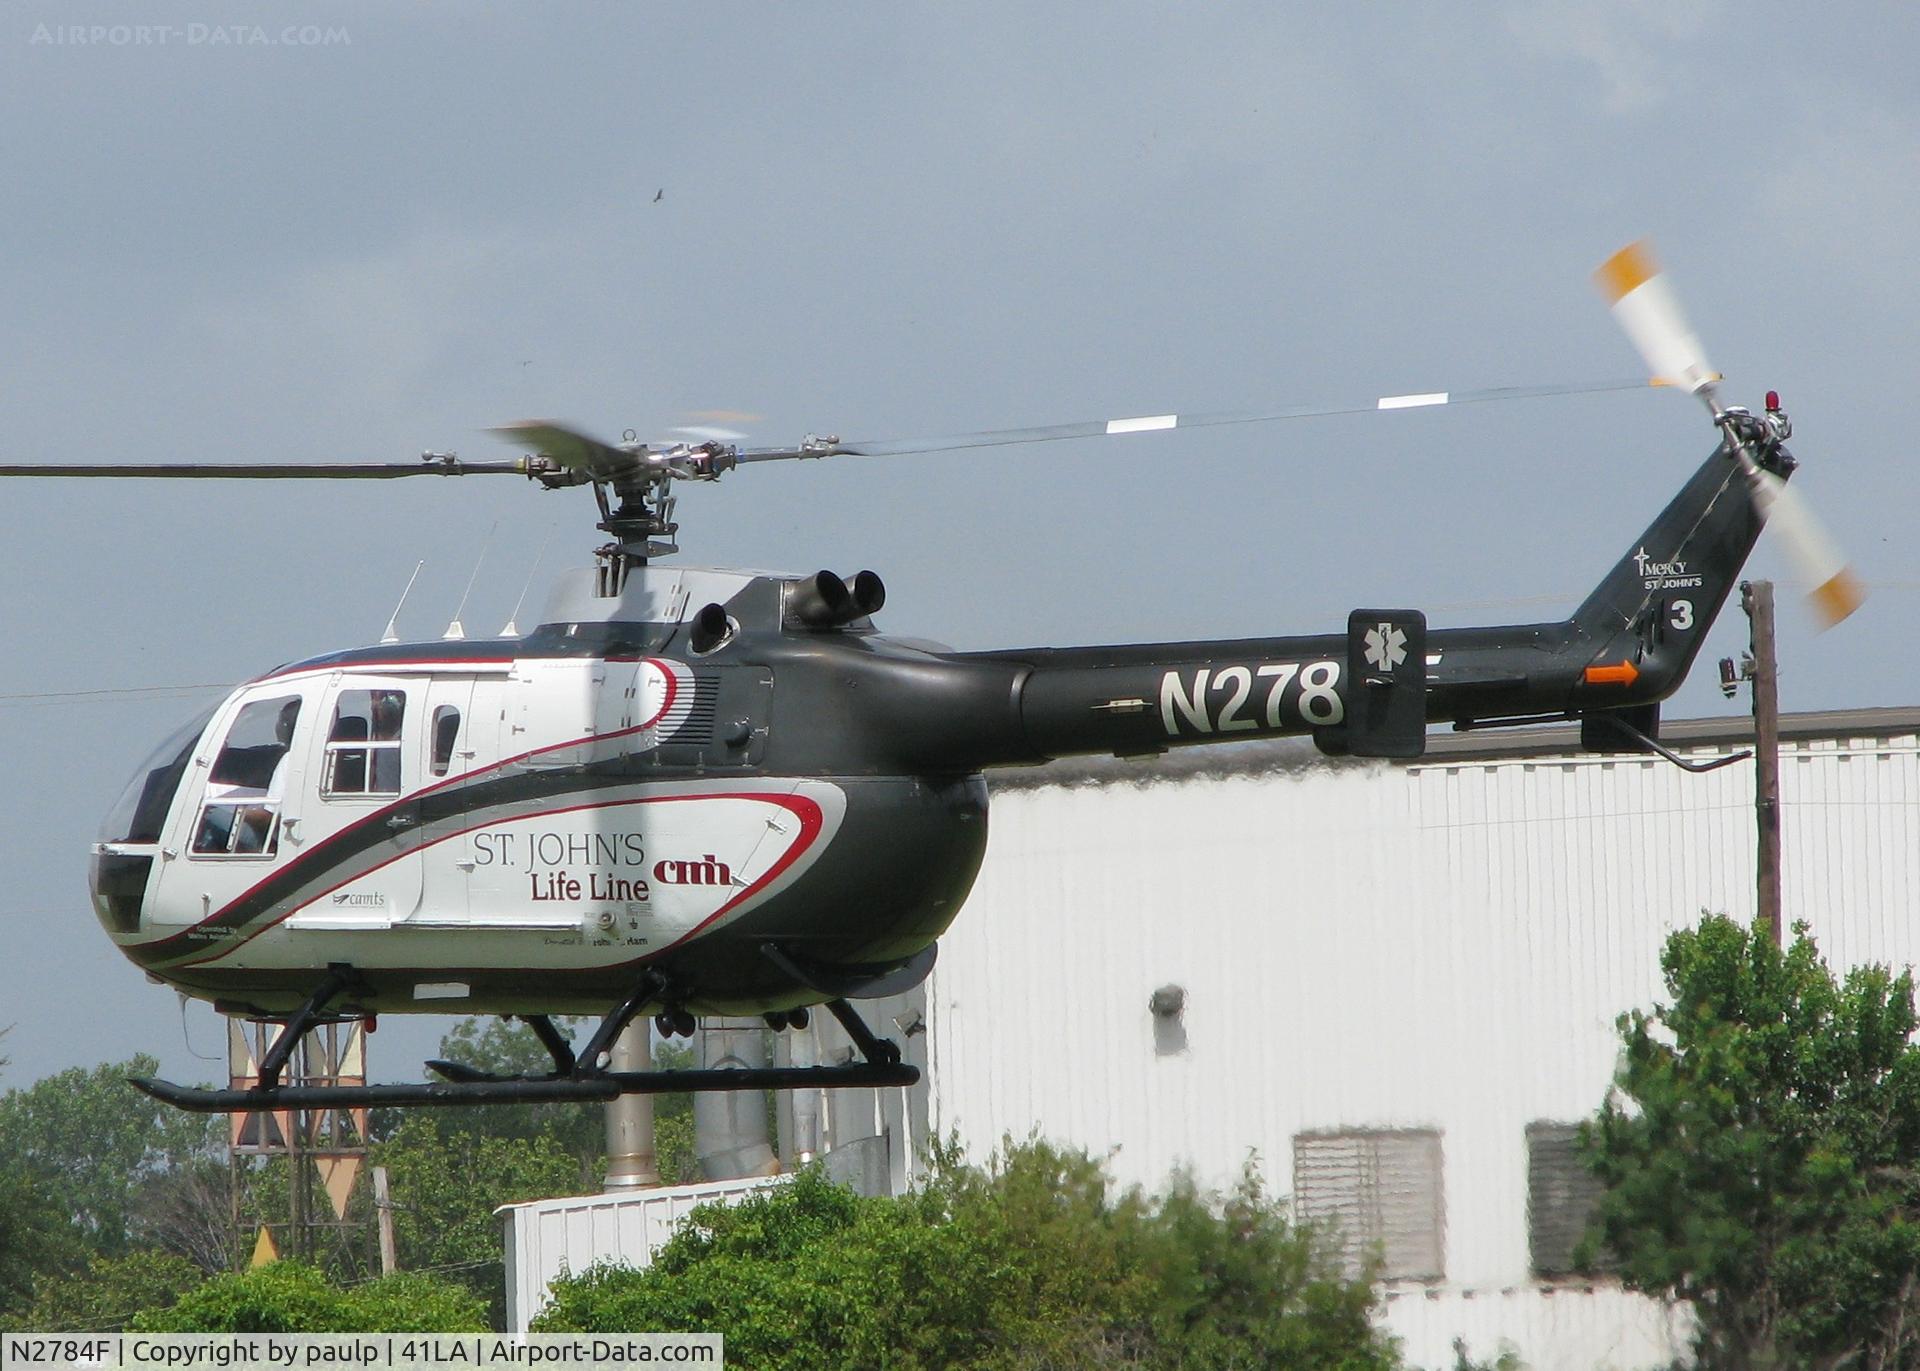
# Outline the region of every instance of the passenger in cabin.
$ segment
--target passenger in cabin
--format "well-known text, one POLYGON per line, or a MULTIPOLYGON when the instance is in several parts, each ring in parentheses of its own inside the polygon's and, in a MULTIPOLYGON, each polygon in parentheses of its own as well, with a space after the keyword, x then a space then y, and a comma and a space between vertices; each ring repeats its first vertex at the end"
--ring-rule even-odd
MULTIPOLYGON (((327 787, 330 793, 351 795, 365 793, 367 789, 367 751, 363 748, 330 748, 331 762, 327 787)), ((370 735, 369 721, 362 715, 345 713, 344 709, 337 713, 329 738, 330 744, 365 741, 370 735)))
POLYGON ((278 802, 284 797, 285 773, 300 709, 300 701, 294 698, 284 705, 276 721, 276 744, 281 753, 274 765, 266 789, 268 802, 278 802))
POLYGON ((197 855, 270 855, 275 851, 277 814, 284 797, 288 760, 301 706, 299 697, 256 702, 243 707, 210 771, 208 796, 189 848, 197 855), (272 730, 271 741, 264 738, 269 725, 272 730))
MULTIPOLYGON (((245 741, 252 712, 258 706, 248 706, 234 726, 227 744, 220 752, 211 771, 210 780, 215 783, 264 792, 270 789, 279 775, 290 746, 300 709, 300 700, 294 697, 283 702, 275 720, 273 741, 248 745, 245 741)), ((259 724, 255 722, 253 736, 259 737, 259 724)))
POLYGON ((267 806, 249 806, 240 809, 232 837, 232 852, 248 854, 263 854, 270 850, 268 844, 273 827, 275 810, 267 806))
POLYGON ((342 692, 328 744, 329 762, 325 793, 336 796, 399 794, 401 787, 401 742, 406 698, 404 690, 354 691, 342 692))
MULTIPOLYGON (((400 691, 381 691, 375 693, 373 701, 373 740, 377 742, 398 742, 401 736, 406 696, 400 691)), ((373 793, 398 794, 401 788, 401 755, 398 747, 376 748, 372 754, 372 773, 368 790, 373 793)))
POLYGON ((237 808, 231 805, 211 804, 205 807, 190 849, 197 854, 219 854, 230 851, 230 838, 237 808))

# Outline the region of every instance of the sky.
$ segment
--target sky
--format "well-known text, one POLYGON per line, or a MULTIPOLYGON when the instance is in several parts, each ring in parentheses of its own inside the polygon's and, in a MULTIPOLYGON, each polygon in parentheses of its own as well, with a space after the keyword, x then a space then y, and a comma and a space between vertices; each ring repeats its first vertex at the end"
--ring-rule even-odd
MULTIPOLYGON (((426 449, 505 458, 486 427, 532 416, 645 437, 717 410, 746 414, 754 443, 910 437, 1131 415, 1345 401, 1386 394, 1631 379, 1642 371, 1589 280, 1613 249, 1650 234, 1734 403, 1778 389, 1798 425, 1799 482, 1874 590, 1860 614, 1823 636, 1782 590, 1782 707, 1799 710, 1914 704, 1920 548, 1908 534, 1919 488, 1897 429, 1915 378, 1920 297, 1920 16, 1904 8, 1618 0, 1437 6, 1226 3, 241 4, 7 0, 0 21, 0 461, 408 461, 426 449)), ((1623 552, 1715 441, 1700 406, 1651 390, 900 458, 760 466, 681 493, 686 563, 883 574, 883 629, 971 648, 1337 631, 1356 605, 1412 605, 1440 626, 1561 617, 1623 552)), ((502 479, 322 486, 9 481, 0 492, 0 791, 1 1088, 146 1050, 185 1080, 221 1073, 218 1021, 139 976, 98 929, 85 898, 86 847, 124 781, 156 742, 232 683, 287 660, 376 640, 417 561, 426 564, 399 620, 405 637, 439 637, 472 577, 468 633, 495 632, 523 592, 598 544, 590 496, 502 479)), ((1729 713, 1710 664, 1746 645, 1738 608, 1721 617, 1668 717, 1729 713)), ((384 1023, 374 1073, 409 1080, 445 1025, 384 1023)), ((1786 561, 1763 543, 1750 571, 1788 581, 1786 561)))

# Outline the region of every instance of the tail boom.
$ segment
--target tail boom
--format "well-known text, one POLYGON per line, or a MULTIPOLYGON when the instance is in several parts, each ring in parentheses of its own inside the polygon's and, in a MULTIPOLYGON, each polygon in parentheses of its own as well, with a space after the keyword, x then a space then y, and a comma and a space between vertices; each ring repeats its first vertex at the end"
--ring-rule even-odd
MULTIPOLYGON (((1325 752, 1393 756, 1419 755, 1418 723, 1477 727, 1613 715, 1651 734, 1652 708, 1678 688, 1733 587, 1763 525, 1739 463, 1725 443, 1711 454, 1569 619, 1554 622, 1428 631, 1412 611, 1356 611, 1346 634, 950 654, 942 662, 971 673, 969 718, 994 717, 994 728, 941 729, 943 746, 917 760, 965 769, 1094 754, 1133 755, 1261 737, 1310 735, 1325 752), (1363 720, 1395 715, 1394 738, 1370 732, 1363 720)), ((1794 462, 1777 440, 1749 438, 1749 450, 1766 470, 1784 479, 1794 462)))

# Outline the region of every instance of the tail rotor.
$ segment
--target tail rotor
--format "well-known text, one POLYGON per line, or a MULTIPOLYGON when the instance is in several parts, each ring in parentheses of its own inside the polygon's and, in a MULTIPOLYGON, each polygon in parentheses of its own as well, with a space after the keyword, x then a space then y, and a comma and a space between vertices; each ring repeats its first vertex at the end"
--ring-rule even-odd
POLYGON ((1645 362, 1654 385, 1669 385, 1700 397, 1724 434, 1746 477, 1756 511, 1783 543, 1806 590, 1809 606, 1822 629, 1833 626, 1850 615, 1865 599, 1865 588, 1803 495, 1757 461, 1752 446, 1756 438, 1786 439, 1792 429, 1775 393, 1769 391, 1764 415, 1757 419, 1743 408, 1722 406, 1717 390, 1721 377, 1709 366, 1703 345, 1688 323, 1646 240, 1624 246, 1597 269, 1594 276, 1616 319, 1645 362))

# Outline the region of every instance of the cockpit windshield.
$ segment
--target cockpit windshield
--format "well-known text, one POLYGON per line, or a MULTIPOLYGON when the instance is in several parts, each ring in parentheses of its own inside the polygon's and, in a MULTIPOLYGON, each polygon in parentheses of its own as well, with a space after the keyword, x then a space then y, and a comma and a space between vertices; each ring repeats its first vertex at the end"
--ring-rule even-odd
POLYGON ((194 750, 218 706, 205 710, 170 734, 138 769, 103 822, 99 834, 100 841, 111 843, 158 843, 167 813, 194 750))

